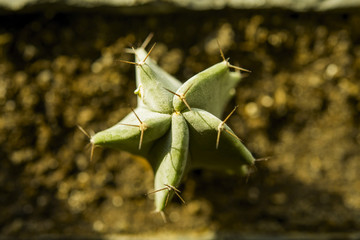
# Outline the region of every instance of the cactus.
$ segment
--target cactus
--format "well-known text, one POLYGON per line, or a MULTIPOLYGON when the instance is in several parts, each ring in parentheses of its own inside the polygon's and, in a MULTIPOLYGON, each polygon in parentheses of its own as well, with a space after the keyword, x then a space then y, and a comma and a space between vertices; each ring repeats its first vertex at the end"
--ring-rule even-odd
POLYGON ((235 92, 234 88, 241 79, 241 71, 248 71, 234 66, 225 59, 224 54, 220 51, 223 61, 199 73, 183 83, 173 77, 160 68, 149 56, 154 46, 147 53, 145 49, 146 42, 141 48, 133 49, 135 56, 136 62, 121 61, 136 65, 136 82, 137 88, 134 93, 138 95, 138 106, 121 121, 113 127, 97 133, 89 138, 93 146, 99 146, 122 150, 147 158, 154 171, 154 177, 155 211, 163 213, 164 209, 175 193, 183 202, 178 188, 186 171, 196 168, 222 170, 234 173, 247 174, 250 166, 254 165, 255 159, 249 151, 231 129, 225 123, 235 109, 222 122, 221 118, 225 107, 235 92))

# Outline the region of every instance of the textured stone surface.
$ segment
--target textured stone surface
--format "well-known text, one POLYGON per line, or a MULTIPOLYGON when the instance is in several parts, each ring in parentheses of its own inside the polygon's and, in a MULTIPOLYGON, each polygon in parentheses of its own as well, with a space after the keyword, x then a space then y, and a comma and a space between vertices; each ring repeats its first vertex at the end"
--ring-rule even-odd
POLYGON ((338 9, 344 9, 358 8, 360 5, 360 0, 304 0, 300 1, 286 0, 200 0, 196 1, 190 0, 171 0, 167 1, 151 0, 104 0, 102 1, 94 0, 15 0, 0 0, 0 6, 7 10, 15 11, 20 10, 28 11, 30 7, 32 12, 33 11, 43 10, 50 7, 56 9, 60 7, 68 9, 72 7, 91 8, 102 7, 103 10, 107 9, 108 10, 116 11, 116 7, 118 11, 131 13, 138 12, 148 13, 151 12, 171 12, 179 8, 184 8, 194 10, 202 10, 221 9, 228 7, 238 9, 263 9, 280 8, 298 11, 322 11, 338 9))

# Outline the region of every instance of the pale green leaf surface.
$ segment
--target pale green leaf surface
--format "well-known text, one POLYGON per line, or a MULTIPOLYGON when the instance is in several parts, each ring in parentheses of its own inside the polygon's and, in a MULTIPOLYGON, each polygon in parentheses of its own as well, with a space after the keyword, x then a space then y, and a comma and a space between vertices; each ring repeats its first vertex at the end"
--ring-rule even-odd
POLYGON ((140 91, 140 97, 143 102, 147 107, 153 111, 163 113, 172 113, 173 109, 172 104, 173 94, 166 90, 164 84, 159 80, 163 77, 161 75, 157 75, 149 65, 146 63, 140 66, 137 66, 137 69, 140 81, 139 85, 140 91))
POLYGON ((152 145, 155 140, 163 136, 168 130, 170 126, 171 120, 171 115, 167 114, 163 114, 151 111, 145 108, 137 108, 134 110, 139 117, 142 122, 146 124, 147 128, 144 132, 142 147, 140 151, 138 150, 141 132, 139 127, 129 126, 123 125, 119 123, 135 125, 139 125, 140 124, 138 120, 133 112, 131 112, 122 120, 117 124, 110 128, 103 131, 97 133, 91 138, 91 142, 97 146, 109 147, 115 149, 124 150, 135 154, 142 155, 146 154, 152 145))
MULTIPOLYGON (((217 131, 219 125, 222 121, 210 113, 200 109, 192 109, 192 111, 187 111, 182 114, 188 123, 190 136, 190 154, 192 159, 192 168, 202 168, 222 170, 228 171, 243 172, 242 165, 253 165, 255 160, 249 150, 243 145, 241 141, 224 130, 221 132, 219 148, 216 150, 217 131)), ((225 123, 224 128, 233 133, 233 132, 225 123)))
MULTIPOLYGON (((146 63, 153 71, 159 78, 156 80, 159 81, 163 84, 163 86, 175 92, 182 84, 181 82, 158 66, 149 56, 146 61, 146 63)), ((140 61, 144 59, 146 57, 147 53, 143 48, 136 49, 136 51, 137 56, 141 59, 136 59, 136 61, 140 61)), ((138 86, 140 79, 141 78, 137 78, 137 86, 138 86)))
POLYGON ((219 115, 214 114, 216 117, 221 118, 223 114, 223 112, 229 102, 234 96, 236 94, 236 90, 235 88, 237 84, 241 81, 241 73, 238 71, 235 72, 231 72, 229 73, 229 77, 225 79, 226 78, 222 79, 221 87, 220 98, 218 103, 221 114, 219 115))
MULTIPOLYGON (((240 79, 240 75, 234 75, 230 72, 226 62, 223 61, 197 74, 184 83, 176 92, 180 95, 186 93, 185 96, 187 102, 191 108, 199 108, 207 111, 218 117, 221 117, 223 110, 223 106, 227 103, 231 96, 230 91, 240 79)), ((174 96, 173 103, 175 110, 180 112, 187 108, 183 101, 178 96, 174 96)))
MULTIPOLYGON (((189 133, 186 121, 182 115, 174 113, 172 116, 171 130, 159 141, 156 144, 150 152, 150 160, 153 165, 155 176, 155 182, 154 186, 155 190, 164 188, 166 183, 176 188, 180 185, 182 178, 187 166, 188 160, 189 133)), ((155 193, 155 203, 156 211, 161 211, 165 208, 167 199, 169 202, 173 194, 173 191, 163 190, 155 193)))

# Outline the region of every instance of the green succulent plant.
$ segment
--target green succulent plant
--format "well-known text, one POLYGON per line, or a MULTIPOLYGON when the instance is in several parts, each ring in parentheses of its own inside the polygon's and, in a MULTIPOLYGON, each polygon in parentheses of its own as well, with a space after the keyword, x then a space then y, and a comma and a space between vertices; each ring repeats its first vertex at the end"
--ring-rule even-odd
POLYGON ((93 146, 92 153, 95 146, 107 147, 126 151, 146 158, 152 167, 154 172, 155 211, 162 213, 171 198, 175 194, 182 200, 178 188, 186 172, 191 169, 198 168, 212 169, 241 174, 247 174, 250 166, 254 165, 255 160, 250 152, 230 128, 225 123, 235 109, 226 117, 224 121, 220 120, 223 114, 224 109, 235 93, 235 87, 241 79, 241 71, 247 70, 233 66, 225 58, 221 50, 222 61, 197 74, 183 83, 167 73, 156 64, 149 56, 154 46, 146 53, 145 42, 141 48, 133 49, 135 56, 136 62, 121 61, 136 65, 136 81, 137 107, 122 120, 115 125, 90 137, 93 146))

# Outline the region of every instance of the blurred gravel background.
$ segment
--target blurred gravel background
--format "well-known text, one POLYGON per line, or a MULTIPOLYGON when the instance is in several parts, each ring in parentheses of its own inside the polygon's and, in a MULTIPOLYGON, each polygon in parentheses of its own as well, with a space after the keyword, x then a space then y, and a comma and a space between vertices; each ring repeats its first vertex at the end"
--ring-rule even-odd
POLYGON ((351 233, 360 229, 360 80, 360 16, 356 13, 299 13, 282 10, 247 11, 225 9, 218 11, 206 11, 196 12, 184 10, 170 14, 124 15, 87 11, 61 13, 52 11, 35 12, 26 14, 9 13, 0 16, 0 235, 37 236, 44 234, 104 236, 108 234, 169 232, 180 233, 188 231, 241 232, 266 234, 292 232, 338 232, 351 233), (117 59, 133 60, 131 55, 124 52, 124 48, 139 45, 151 31, 157 44, 151 56, 167 71, 183 81, 202 70, 222 60, 215 39, 220 41, 226 56, 231 58, 232 62, 253 72, 238 85, 236 96, 225 111, 229 113, 235 104, 240 106, 228 123, 257 157, 273 156, 268 162, 260 162, 249 180, 220 173, 198 170, 190 173, 181 188, 187 204, 183 205, 175 199, 167 208, 170 223, 164 224, 160 216, 152 213, 153 201, 143 195, 153 188, 153 176, 148 167, 127 153, 98 148, 93 162, 89 162, 88 140, 76 127, 77 123, 88 130, 100 131, 118 122, 136 105, 134 66, 117 63, 117 59))

